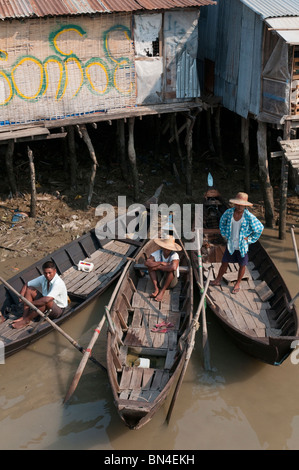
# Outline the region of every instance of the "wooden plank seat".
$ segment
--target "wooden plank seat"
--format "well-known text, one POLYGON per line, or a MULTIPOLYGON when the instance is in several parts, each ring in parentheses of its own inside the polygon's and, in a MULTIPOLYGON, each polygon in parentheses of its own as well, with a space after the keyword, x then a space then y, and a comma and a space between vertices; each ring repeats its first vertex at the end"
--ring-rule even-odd
POLYGON ((78 297, 85 298, 91 294, 96 289, 100 286, 104 287, 116 273, 121 265, 126 263, 127 257, 127 253, 131 246, 117 241, 110 241, 103 249, 99 249, 93 253, 90 257, 83 260, 94 264, 94 269, 90 272, 79 271, 77 266, 73 266, 63 273, 61 276, 66 285, 69 295, 74 295, 78 297))

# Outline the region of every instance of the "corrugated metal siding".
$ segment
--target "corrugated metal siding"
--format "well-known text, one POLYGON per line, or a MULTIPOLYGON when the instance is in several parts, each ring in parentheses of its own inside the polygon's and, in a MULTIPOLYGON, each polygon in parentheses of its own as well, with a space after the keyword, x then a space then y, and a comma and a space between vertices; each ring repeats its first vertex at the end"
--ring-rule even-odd
POLYGON ((292 16, 299 16, 299 0, 240 0, 241 2, 263 18, 275 17, 292 16))
POLYGON ((5 0, 0 1, 0 19, 39 17, 90 14, 114 12, 126 12, 142 10, 154 10, 161 9, 165 10, 177 8, 199 7, 205 5, 215 4, 215 0, 147 0, 143 1, 127 0, 5 0))
POLYGON ((248 113, 259 114, 260 94, 260 78, 262 58, 262 41, 263 21, 261 17, 256 15, 239 0, 218 0, 218 5, 207 9, 207 15, 199 18, 199 36, 203 47, 199 47, 199 56, 202 61, 206 58, 215 62, 215 75, 214 94, 221 97, 224 107, 246 118, 248 113), (210 39, 209 47, 204 47, 207 42, 207 34, 210 39))

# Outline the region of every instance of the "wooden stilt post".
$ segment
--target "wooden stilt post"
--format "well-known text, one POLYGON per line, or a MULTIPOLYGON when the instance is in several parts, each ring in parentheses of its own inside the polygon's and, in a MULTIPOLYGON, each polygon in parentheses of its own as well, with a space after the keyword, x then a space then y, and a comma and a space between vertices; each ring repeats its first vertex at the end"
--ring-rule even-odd
POLYGON ((188 196, 192 196, 192 137, 193 133, 192 132, 194 123, 192 119, 191 120, 189 115, 187 118, 187 129, 185 142, 187 151, 186 166, 186 193, 188 196))
POLYGON ((267 134, 267 124, 258 120, 257 142, 258 150, 259 172, 261 182, 262 186, 263 196, 265 207, 265 221, 267 227, 273 227, 274 219, 274 208, 273 189, 271 185, 269 173, 267 153, 267 142, 266 138, 267 134))
MULTIPOLYGON (((286 223, 287 201, 288 180, 289 168, 289 164, 284 154, 283 153, 281 167, 280 200, 280 205, 279 228, 279 239, 284 240, 286 237, 286 223)), ((290 140, 290 129, 291 131, 290 121, 286 121, 284 127, 284 135, 283 140, 290 140)))
POLYGON ((127 179, 128 175, 128 171, 126 158, 125 137, 125 124, 123 119, 119 119, 118 121, 117 119, 117 145, 118 153, 120 160, 120 164, 122 172, 124 179, 127 179))
POLYGON ((87 146, 89 151, 89 154, 93 162, 92 168, 89 185, 87 200, 87 205, 88 207, 91 203, 93 192, 95 177, 98 164, 94 148, 90 138, 85 124, 79 126, 79 129, 82 134, 83 139, 87 146))
POLYGON ((244 160, 245 172, 245 192, 249 193, 250 191, 250 162, 249 141, 249 119, 241 118, 242 119, 241 124, 241 141, 243 145, 244 160))
POLYGON ((155 138, 154 143, 154 157, 157 162, 159 159, 160 152, 161 134, 161 120, 160 115, 158 115, 152 117, 154 125, 155 138))
POLYGON ((177 150, 180 160, 181 170, 184 174, 185 173, 185 169, 184 165, 183 156, 180 144, 179 136, 180 132, 177 127, 177 124, 176 113, 173 113, 171 117, 171 126, 173 134, 174 137, 177 145, 177 150))
POLYGON ((209 149, 212 154, 216 154, 216 153, 213 140, 212 129, 212 112, 210 107, 209 107, 206 113, 207 115, 207 135, 209 147, 209 149))
POLYGON ((13 169, 13 161, 14 145, 14 141, 10 140, 7 145, 5 158, 6 162, 6 167, 9 186, 11 191, 13 195, 17 195, 17 187, 13 169))
POLYGON ((134 130, 135 118, 129 118, 129 130, 128 151, 128 156, 131 168, 133 181, 134 195, 134 200, 137 201, 139 200, 139 179, 137 166, 136 161, 136 154, 134 144, 134 130))
POLYGON ((75 133, 74 126, 68 126, 67 131, 67 137, 69 153, 70 169, 70 183, 72 188, 76 188, 77 184, 77 161, 75 143, 75 133))
POLYGON ((279 228, 279 239, 284 240, 286 237, 286 223, 287 201, 288 179, 289 167, 289 163, 284 154, 282 157, 281 170, 281 182, 280 205, 279 228))
POLYGON ((32 150, 28 147, 27 147, 29 162, 30 173, 31 185, 31 194, 30 213, 30 217, 36 217, 36 186, 35 173, 35 169, 32 150))
POLYGON ((186 190, 187 195, 192 195, 192 178, 193 156, 193 130, 199 110, 196 110, 195 114, 193 115, 190 113, 187 117, 186 129, 187 128, 185 143, 187 148, 187 160, 186 181, 187 185, 186 190))
POLYGON ((217 156, 220 162, 223 167, 225 166, 224 164, 222 150, 221 128, 221 123, 220 125, 221 117, 221 107, 219 106, 218 105, 215 111, 215 137, 216 137, 215 141, 217 152, 217 156))

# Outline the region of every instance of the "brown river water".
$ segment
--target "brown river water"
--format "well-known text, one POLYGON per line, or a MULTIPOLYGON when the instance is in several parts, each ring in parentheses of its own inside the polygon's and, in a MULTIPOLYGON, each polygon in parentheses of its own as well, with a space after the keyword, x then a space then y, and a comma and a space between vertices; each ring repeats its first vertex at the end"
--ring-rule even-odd
MULTIPOLYGON (((66 339, 56 332, 52 333, 0 364, 0 449, 5 450, 101 450, 109 453, 124 450, 239 450, 299 450, 299 365, 293 364, 289 358, 279 367, 266 365, 246 355, 237 348, 208 311, 208 330, 213 372, 204 372, 199 332, 193 353, 168 425, 165 421, 169 400, 145 427, 137 431, 130 430, 124 426, 115 409, 106 373, 89 361, 69 405, 63 405, 63 400, 82 356, 66 339)), ((289 232, 285 241, 278 240, 277 229, 266 229, 260 239, 283 275, 293 297, 299 291, 299 275, 289 232)), ((63 329, 83 346, 87 345, 96 326, 103 314, 113 287, 87 309, 62 325, 63 329)), ((102 332, 92 354, 105 364, 106 333, 102 332)), ((299 247, 299 238, 297 233, 296 238, 299 247)))

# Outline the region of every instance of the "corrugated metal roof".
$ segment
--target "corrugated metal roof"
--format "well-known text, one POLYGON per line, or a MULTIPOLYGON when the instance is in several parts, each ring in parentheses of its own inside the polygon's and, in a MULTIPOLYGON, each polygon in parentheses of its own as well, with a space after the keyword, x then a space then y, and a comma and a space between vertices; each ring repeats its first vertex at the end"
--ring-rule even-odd
POLYGON ((154 10, 161 9, 165 10, 175 8, 198 7, 217 3, 213 0, 129 0, 0 0, 0 19, 39 17, 89 14, 115 12, 126 12, 142 10, 154 10))
POLYGON ((239 0, 244 4, 264 18, 282 17, 289 16, 299 16, 299 0, 239 0))
POLYGON ((267 19, 266 22, 270 28, 274 29, 285 41, 287 43, 291 45, 299 45, 299 16, 297 17, 291 17, 275 18, 267 19))

